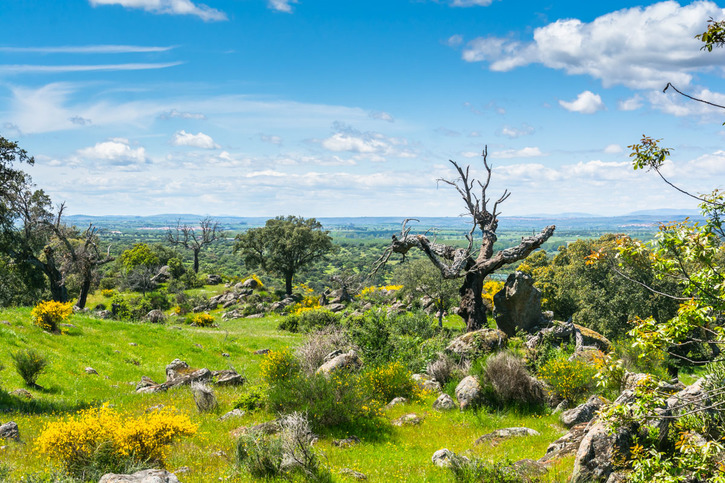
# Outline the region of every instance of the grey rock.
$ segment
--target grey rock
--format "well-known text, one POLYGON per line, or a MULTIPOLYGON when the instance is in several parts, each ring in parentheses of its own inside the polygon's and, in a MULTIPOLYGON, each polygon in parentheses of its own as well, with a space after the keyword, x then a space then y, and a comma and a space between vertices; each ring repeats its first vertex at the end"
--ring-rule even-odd
POLYGON ((622 378, 621 386, 620 387, 621 391, 631 390, 635 390, 639 383, 647 378, 652 377, 648 374, 644 373, 636 373, 626 372, 622 378))
POLYGON ((254 354, 257 355, 264 355, 270 352, 270 349, 264 348, 266 349, 261 349, 254 351, 254 354))
POLYGON ((34 399, 31 393, 25 389, 20 388, 10 392, 11 395, 21 398, 29 400, 30 400, 34 399))
POLYGON ((455 453, 451 451, 446 448, 442 448, 434 453, 431 459, 432 463, 439 467, 444 468, 450 467, 453 463, 453 461, 456 457, 455 453))
POLYGON ((86 374, 93 375, 98 375, 98 373, 94 368, 90 367, 86 367, 84 370, 86 374))
POLYGON ((15 422, 11 421, 10 422, 0 425, 0 439, 10 439, 18 441, 20 440, 20 435, 18 426, 15 422))
POLYGON ((340 312, 344 310, 346 306, 344 304, 340 303, 334 303, 326 306, 325 308, 333 312, 340 312))
POLYGON ((546 453, 539 461, 543 463, 548 463, 556 459, 573 454, 576 454, 586 433, 587 423, 582 423, 572 427, 569 432, 552 443, 548 447, 546 453))
POLYGON ((327 362, 333 359, 338 356, 343 354, 343 351, 338 349, 331 352, 324 357, 323 362, 327 362))
POLYGON ((189 366, 186 362, 176 358, 171 363, 167 365, 165 369, 166 375, 166 381, 168 382, 178 378, 183 375, 189 370, 189 366))
POLYGON ((478 379, 474 376, 467 376, 459 383, 455 390, 456 399, 458 400, 460 409, 463 410, 476 406, 480 401, 482 396, 481 389, 478 379))
POLYGON ((360 439, 357 436, 353 435, 343 439, 333 440, 332 442, 333 446, 345 448, 360 443, 360 439))
POLYGON ((243 385, 246 381, 246 379, 235 371, 231 369, 227 369, 229 370, 215 371, 211 374, 215 379, 215 384, 219 386, 226 386, 243 385))
POLYGON ((507 342, 507 337, 505 333, 500 330, 485 328, 476 331, 468 332, 457 337, 450 342, 446 348, 445 352, 456 355, 464 359, 474 359, 499 349, 505 347, 507 342))
POLYGON ((239 417, 243 417, 246 413, 240 409, 238 409, 238 408, 228 412, 220 417, 218 421, 224 421, 228 419, 239 417))
POLYGON ((216 274, 212 274, 207 276, 207 284, 212 285, 217 285, 222 283, 223 281, 221 276, 216 274))
POLYGON ((400 426, 417 425, 423 422, 423 418, 414 413, 410 413, 402 416, 392 421, 392 425, 396 426, 400 426))
POLYGON ((560 421, 565 427, 570 428, 577 424, 591 421, 598 410, 602 408, 607 403, 600 396, 593 395, 583 404, 563 412, 560 416, 560 421))
POLYGON ((540 435, 539 431, 524 427, 512 427, 506 428, 498 429, 490 433, 484 434, 475 441, 475 446, 486 442, 495 442, 499 440, 507 439, 515 437, 536 436, 540 435))
POLYGON ((320 374, 328 375, 336 371, 344 369, 349 370, 358 370, 362 366, 362 362, 355 351, 352 350, 348 352, 335 357, 321 365, 316 372, 320 374))
POLYGON ((146 316, 146 320, 152 323, 162 323, 166 321, 166 316, 163 311, 156 309, 149 311, 146 316))
POLYGON ((455 401, 449 395, 444 393, 439 396, 434 402, 432 408, 438 410, 451 410, 456 408, 455 401))
POLYGON ((404 397, 396 397, 387 404, 387 407, 392 407, 394 406, 408 403, 408 399, 404 397))
POLYGON ((532 277, 520 271, 516 271, 508 277, 503 289, 494 295, 494 314, 497 327, 510 337, 514 336, 519 329, 529 332, 535 327, 541 324, 542 320, 541 307, 541 292, 534 286, 532 277))
POLYGON ((240 288, 245 288, 254 289, 252 290, 259 288, 260 284, 254 278, 250 278, 243 282, 242 281, 240 288))
POLYGON ((629 429, 624 427, 619 428, 614 434, 610 434, 604 422, 595 422, 589 429, 584 437, 576 454, 573 472, 570 481, 572 483, 604 483, 614 471, 613 459, 618 458, 629 458, 630 450, 634 440, 633 435, 629 429))
POLYGON ((357 480, 367 480, 367 476, 365 474, 355 470, 353 470, 349 468, 343 468, 340 470, 340 474, 343 475, 351 477, 357 480))
POLYGON ((130 474, 104 474, 99 481, 99 483, 179 483, 179 481, 175 475, 165 470, 157 469, 149 469, 130 474))
POLYGON ((441 388, 440 384, 430 376, 427 374, 413 374, 411 377, 413 381, 415 381, 422 390, 432 392, 440 392, 441 388))

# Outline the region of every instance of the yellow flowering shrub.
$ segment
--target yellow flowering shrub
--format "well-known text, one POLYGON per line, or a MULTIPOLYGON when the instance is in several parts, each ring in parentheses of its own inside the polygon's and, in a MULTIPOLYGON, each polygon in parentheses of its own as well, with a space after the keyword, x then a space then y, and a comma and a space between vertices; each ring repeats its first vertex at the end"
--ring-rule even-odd
POLYGON ((494 295, 500 291, 504 286, 504 282, 496 280, 487 280, 483 286, 482 294, 482 298, 488 302, 492 308, 494 304, 493 299, 494 295))
POLYGON ((300 368, 299 360, 286 348, 281 350, 268 352, 260 364, 260 375, 263 381, 269 385, 273 385, 277 383, 288 379, 299 372, 300 368))
POLYGON ((64 303, 53 301, 41 302, 32 309, 31 314, 34 324, 49 332, 59 332, 59 324, 68 319, 73 312, 72 303, 68 302, 64 303))
POLYGON ((193 424, 187 416, 180 413, 170 406, 136 417, 120 414, 106 404, 100 407, 83 410, 66 420, 49 422, 34 443, 36 451, 62 463, 71 474, 78 474, 102 451, 107 451, 112 458, 127 459, 134 462, 156 462, 163 464, 170 443, 180 436, 190 436, 196 433, 197 425, 193 424))
POLYGON ((411 399, 419 399, 422 393, 417 384, 413 381, 411 372, 406 368, 404 364, 398 361, 393 361, 365 371, 361 376, 361 382, 363 387, 375 403, 382 405, 389 403, 394 397, 405 397, 411 399))
POLYGON ((258 289, 263 289, 264 285, 261 280, 256 274, 252 274, 251 276, 246 277, 241 280, 241 283, 245 282, 248 280, 252 279, 256 281, 258 285, 258 289))
POLYGON ((593 382, 596 372, 595 368, 579 360, 569 360, 564 357, 559 357, 548 361, 543 365, 539 371, 541 378, 547 382, 553 392, 562 398, 573 402, 588 392, 593 382))
POLYGON ((388 285, 384 286, 369 286, 362 289, 356 297, 368 302, 375 304, 386 303, 391 297, 395 296, 395 292, 397 292, 403 288, 403 285, 388 285))
POLYGON ((115 295, 115 293, 116 293, 114 289, 102 289, 101 291, 101 295, 104 297, 109 298, 115 295))
POLYGON ((191 324, 200 327, 210 327, 214 325, 215 321, 214 317, 208 314, 204 313, 200 313, 194 315, 191 319, 191 324))

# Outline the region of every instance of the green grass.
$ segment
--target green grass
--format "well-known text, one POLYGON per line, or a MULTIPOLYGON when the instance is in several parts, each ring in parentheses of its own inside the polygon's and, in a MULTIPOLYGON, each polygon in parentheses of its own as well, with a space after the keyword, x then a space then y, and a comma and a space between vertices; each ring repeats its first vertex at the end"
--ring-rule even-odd
MULTIPOLYGON (((200 428, 196 435, 176 443, 167 462, 170 471, 187 465, 192 471, 178 476, 186 483, 217 481, 220 477, 232 481, 251 481, 249 476, 239 473, 233 464, 235 442, 229 432, 235 428, 266 421, 276 417, 263 411, 251 412, 240 418, 219 422, 217 417, 232 409, 244 388, 215 388, 220 407, 217 413, 198 414, 190 390, 184 387, 152 395, 135 394, 135 386, 144 374, 159 382, 165 381, 165 366, 177 356, 194 368, 225 369, 231 366, 257 384, 261 357, 252 353, 261 348, 278 349, 297 346, 304 340, 302 335, 277 331, 279 316, 218 322, 219 328, 196 328, 171 321, 167 325, 99 320, 87 315, 75 314, 68 322, 76 326, 63 335, 50 335, 31 323, 29 308, 0 310, 0 321, 8 321, 10 326, 0 324, 0 363, 6 367, 0 374, 0 422, 15 421, 19 426, 23 444, 8 442, 5 450, 0 450, 0 460, 12 468, 11 479, 35 472, 48 474, 58 465, 33 451, 33 443, 47 423, 74 413, 77 409, 107 401, 124 413, 140 415, 149 407, 160 404, 175 407, 189 415, 200 428), (32 347, 50 358, 50 367, 37 381, 41 388, 28 388, 15 372, 10 353, 32 347), (10 392, 19 388, 27 389, 34 397, 30 402, 11 396, 10 392), (95 368, 100 375, 87 375, 84 370, 88 366, 95 368)), ((338 481, 353 481, 338 472, 346 466, 368 474, 368 481, 453 481, 449 471, 435 467, 429 459, 436 450, 445 447, 458 453, 470 452, 489 460, 536 458, 542 457, 549 443, 565 432, 553 416, 488 413, 484 411, 439 413, 430 409, 434 395, 423 401, 387 410, 385 417, 392 419, 411 411, 426 417, 421 425, 410 427, 355 428, 339 429, 323 435, 317 446, 338 481), (509 440, 495 446, 487 445, 474 447, 474 441, 486 432, 509 426, 525 426, 541 431, 541 436, 509 440), (348 431, 360 437, 362 444, 344 449, 332 446, 332 439, 344 437, 348 431)), ((564 481, 571 471, 572 459, 564 459, 550 470, 550 481, 564 481)))

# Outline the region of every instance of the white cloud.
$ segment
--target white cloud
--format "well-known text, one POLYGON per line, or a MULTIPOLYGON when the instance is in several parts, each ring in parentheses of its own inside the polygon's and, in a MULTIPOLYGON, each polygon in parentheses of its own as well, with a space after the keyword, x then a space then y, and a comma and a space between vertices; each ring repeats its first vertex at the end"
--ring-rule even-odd
MULTIPOLYGON (((104 162, 118 168, 138 168, 139 165, 147 163, 146 153, 144 147, 132 148, 128 140, 123 138, 114 138, 107 141, 95 144, 94 146, 78 150, 77 154, 82 158, 104 162)), ((77 160, 71 160, 71 164, 77 163, 77 160)))
POLYGON ((159 115, 158 118, 165 120, 176 118, 185 119, 190 119, 205 120, 206 116, 201 113, 181 112, 176 109, 172 109, 159 115))
POLYGON ((494 152, 491 153, 491 157, 500 159, 521 158, 535 157, 544 156, 544 155, 538 147, 525 147, 518 150, 506 150, 494 152))
POLYGON ((575 100, 570 102, 559 100, 559 104, 567 110, 573 112, 577 112, 585 114, 592 114, 605 108, 600 96, 589 91, 585 91, 580 93, 575 100))
POLYGON ((274 135, 272 135, 260 134, 259 137, 261 141, 272 144, 277 145, 281 145, 283 141, 282 137, 274 135))
POLYGON ((40 54, 55 53, 86 54, 106 54, 129 53, 146 53, 163 52, 171 50, 175 48, 174 46, 144 46, 122 45, 88 45, 84 46, 55 46, 33 47, 20 47, 0 46, 0 52, 15 53, 42 53, 40 54))
MULTIPOLYGON (((654 108, 671 115, 680 116, 700 116, 711 117, 716 116, 721 117, 723 112, 723 108, 710 105, 685 98, 672 91, 664 92, 658 90, 647 94, 647 99, 654 108)), ((711 91, 705 88, 698 88, 688 94, 696 98, 704 100, 721 106, 725 106, 725 94, 711 91)))
POLYGON ((463 7, 484 6, 489 6, 493 0, 452 0, 450 3, 451 6, 456 7, 463 7))
POLYGON ((447 40, 446 38, 445 44, 450 47, 455 47, 461 45, 463 42, 463 36, 458 34, 450 36, 447 40))
POLYGON ((623 147, 618 144, 611 144, 607 146, 606 146, 603 151, 608 154, 616 154, 624 152, 623 151, 623 147))
POLYGON ((367 159, 374 161, 385 161, 387 157, 395 157, 410 158, 415 155, 408 148, 408 143, 406 139, 389 137, 377 132, 362 132, 344 124, 338 122, 333 126, 337 132, 331 136, 321 141, 321 145, 326 149, 333 152, 350 152, 357 153, 367 159))
POLYGON ((701 43, 693 37, 702 32, 704 19, 725 17, 725 10, 708 1, 698 1, 682 7, 674 1, 665 1, 648 6, 624 9, 603 15, 587 23, 577 19, 563 19, 534 30, 532 42, 520 42, 510 38, 480 37, 469 42, 461 57, 468 62, 487 62, 492 71, 508 71, 518 67, 536 63, 571 74, 587 75, 600 80, 604 86, 623 85, 637 89, 661 88, 668 82, 685 86, 691 81, 693 72, 722 64, 725 53, 721 51, 708 53, 698 51, 701 43))
POLYGON ((622 111, 633 111, 641 108, 643 104, 641 96, 637 94, 637 95, 627 99, 621 100, 618 103, 618 109, 622 111))
POLYGON ((393 122, 395 121, 394 117, 390 114, 384 111, 372 111, 369 113, 369 117, 373 119, 379 120, 383 120, 389 122, 393 122))
POLYGON ((509 126, 503 126, 498 133, 511 139, 518 138, 523 136, 530 135, 534 133, 534 128, 529 125, 524 123, 520 128, 513 127, 509 126))
POLYGON ((221 147, 214 142, 210 136, 201 132, 194 134, 182 130, 175 133, 171 141, 174 146, 183 146, 194 147, 202 149, 217 149, 221 147))
POLYGON ((193 15, 198 17, 205 21, 218 21, 227 20, 227 15, 223 12, 215 9, 203 4, 196 5, 189 0, 88 0, 93 7, 100 5, 120 5, 127 8, 139 8, 152 13, 161 14, 184 15, 193 15))
POLYGON ((169 62, 167 63, 137 63, 115 64, 81 65, 32 65, 28 64, 10 65, 0 65, 0 74, 25 74, 48 73, 53 74, 71 72, 110 71, 150 70, 157 69, 162 69, 180 65, 184 62, 169 62))
POLYGON ((292 9, 291 4, 295 4, 299 3, 298 0, 268 0, 268 7, 271 9, 287 13, 292 13, 292 9))

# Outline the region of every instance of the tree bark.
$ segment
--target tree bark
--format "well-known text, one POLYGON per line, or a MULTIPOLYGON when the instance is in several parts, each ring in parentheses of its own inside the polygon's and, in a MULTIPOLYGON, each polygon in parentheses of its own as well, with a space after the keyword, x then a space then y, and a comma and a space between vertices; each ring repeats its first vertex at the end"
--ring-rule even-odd
POLYGON ((285 287, 287 296, 292 296, 292 285, 293 273, 285 273, 285 287))
POLYGON ((194 262, 193 265, 193 269, 196 274, 198 274, 199 268, 199 254, 200 250, 195 248, 193 251, 194 262))
POLYGON ((464 282, 460 289, 460 293, 461 299, 459 307, 459 316, 461 316, 466 324, 466 328, 468 332, 478 330, 485 326, 487 320, 486 315, 487 311, 483 301, 482 292, 485 276, 478 272, 468 272, 465 277, 464 282))
POLYGON ((75 305, 80 309, 85 308, 86 303, 88 294, 89 294, 92 282, 92 273, 85 273, 82 282, 78 299, 75 305))

